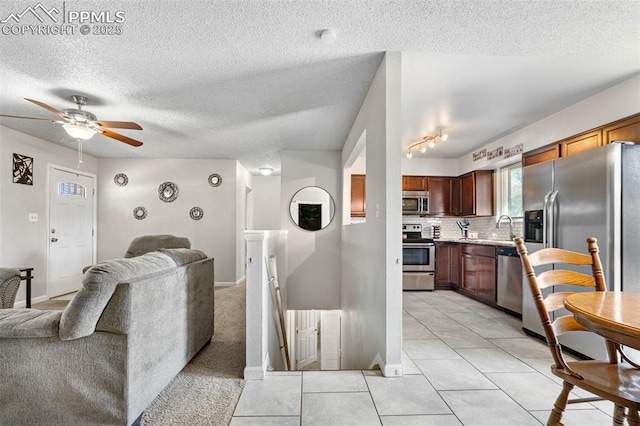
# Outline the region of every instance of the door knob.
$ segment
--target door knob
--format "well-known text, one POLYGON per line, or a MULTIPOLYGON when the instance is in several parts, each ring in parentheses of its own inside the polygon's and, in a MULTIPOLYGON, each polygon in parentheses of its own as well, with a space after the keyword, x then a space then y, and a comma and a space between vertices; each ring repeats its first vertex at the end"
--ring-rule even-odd
POLYGON ((51 242, 56 242, 59 240, 56 238, 51 238, 51 242))

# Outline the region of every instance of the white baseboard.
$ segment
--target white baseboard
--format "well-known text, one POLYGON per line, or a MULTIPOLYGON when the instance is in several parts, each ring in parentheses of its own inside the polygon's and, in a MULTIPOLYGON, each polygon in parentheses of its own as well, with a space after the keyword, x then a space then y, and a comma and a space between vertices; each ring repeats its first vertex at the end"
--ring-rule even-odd
POLYGON ((402 377, 403 375, 403 368, 402 364, 386 364, 383 366, 381 366, 381 371, 384 377, 402 377))
POLYGON ((384 377, 403 377, 403 368, 402 364, 386 364, 383 360, 380 354, 376 354, 368 369, 372 369, 377 365, 380 369, 384 377))
POLYGON ((246 277, 245 275, 235 282, 215 282, 214 285, 216 287, 221 287, 236 286, 241 284, 245 281, 246 277))
MULTIPOLYGON (((32 297, 31 302, 32 307, 34 305, 33 304, 41 302, 47 301, 50 299, 46 296, 40 296, 36 297, 32 297)), ((14 308, 25 308, 26 306, 26 300, 19 300, 21 301, 16 301, 14 304, 14 308)))
POLYGON ((246 367, 244 370, 244 379, 251 380, 263 380, 265 376, 265 372, 262 367, 246 367))

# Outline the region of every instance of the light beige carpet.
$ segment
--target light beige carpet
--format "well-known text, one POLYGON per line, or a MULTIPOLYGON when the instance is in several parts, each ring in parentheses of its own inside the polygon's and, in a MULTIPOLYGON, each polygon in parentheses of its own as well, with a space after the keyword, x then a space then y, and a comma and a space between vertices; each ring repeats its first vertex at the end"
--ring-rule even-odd
MULTIPOLYGON (((236 405, 244 386, 243 374, 245 365, 245 284, 239 286, 229 287, 216 287, 215 294, 214 335, 211 343, 203 348, 154 400, 142 415, 141 425, 228 425, 232 417, 236 405)), ((68 301, 48 301, 32 305, 38 309, 64 309, 68 301)))

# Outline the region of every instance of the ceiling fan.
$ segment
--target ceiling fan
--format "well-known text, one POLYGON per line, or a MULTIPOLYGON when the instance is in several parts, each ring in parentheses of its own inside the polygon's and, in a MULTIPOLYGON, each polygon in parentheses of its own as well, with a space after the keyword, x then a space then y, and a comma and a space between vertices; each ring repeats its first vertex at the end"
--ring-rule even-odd
POLYGON ((0 117, 26 119, 48 121, 57 124, 61 124, 64 129, 69 135, 75 139, 84 140, 90 139, 94 134, 99 133, 105 136, 125 143, 135 147, 143 145, 141 142, 110 130, 110 128, 117 128, 135 130, 142 130, 141 126, 134 122, 96 120, 98 119, 95 115, 81 108, 89 101, 86 97, 78 95, 72 95, 73 102, 77 104, 77 108, 65 109, 61 111, 42 102, 26 98, 24 99, 47 110, 58 116, 61 120, 1 114, 0 117))

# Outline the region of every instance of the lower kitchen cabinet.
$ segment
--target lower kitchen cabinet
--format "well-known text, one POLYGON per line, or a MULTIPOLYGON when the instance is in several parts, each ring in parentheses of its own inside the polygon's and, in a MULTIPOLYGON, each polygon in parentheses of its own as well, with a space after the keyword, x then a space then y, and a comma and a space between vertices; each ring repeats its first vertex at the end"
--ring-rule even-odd
POLYGON ((496 251, 494 246, 471 244, 459 244, 460 256, 460 275, 459 279, 460 283, 458 289, 461 293, 493 306, 496 306, 496 251))
POLYGON ((458 248, 459 244, 452 242, 436 242, 436 260, 435 283, 435 289, 456 289, 458 285, 458 279, 459 259, 460 257, 458 248))

